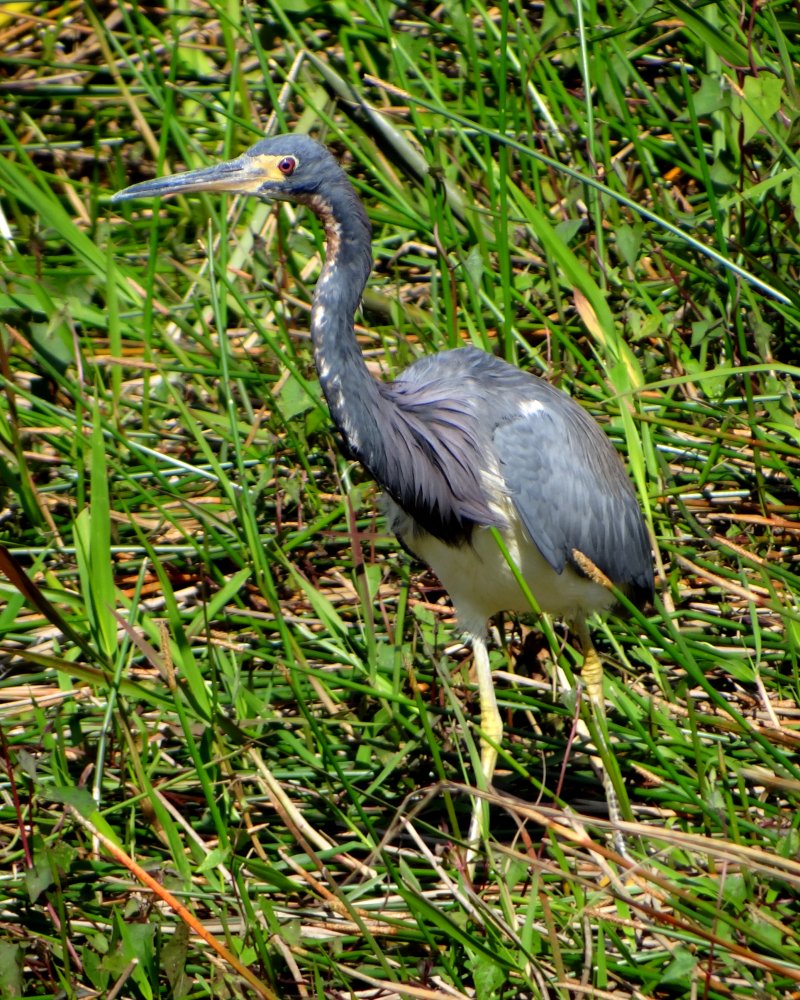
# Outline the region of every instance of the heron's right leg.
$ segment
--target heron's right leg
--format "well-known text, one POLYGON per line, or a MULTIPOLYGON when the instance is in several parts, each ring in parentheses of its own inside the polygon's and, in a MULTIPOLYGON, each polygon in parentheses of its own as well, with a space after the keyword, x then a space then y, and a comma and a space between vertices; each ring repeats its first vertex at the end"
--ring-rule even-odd
MULTIPOLYGON (((497 747, 502 740, 503 730, 502 719, 498 708, 490 664, 487 642, 485 634, 471 636, 475 671, 478 685, 481 715, 481 773, 478 779, 479 787, 484 790, 490 787, 494 773, 498 755, 497 747)), ((476 798, 469 832, 470 858, 482 832, 486 829, 483 820, 488 814, 488 804, 480 798, 476 798)))
MULTIPOLYGON (((581 619, 575 622, 584 658, 581 675, 589 700, 595 723, 595 729, 600 745, 594 745, 595 754, 589 757, 595 771, 600 777, 603 784, 608 810, 609 818, 613 826, 612 840, 615 848, 620 855, 627 859, 628 855, 624 838, 620 830, 622 815, 616 791, 601 754, 609 755, 611 751, 606 736, 607 731, 602 663, 593 643, 585 620, 581 619)), ((579 718, 578 723, 578 733, 591 745, 593 741, 585 723, 579 718)))

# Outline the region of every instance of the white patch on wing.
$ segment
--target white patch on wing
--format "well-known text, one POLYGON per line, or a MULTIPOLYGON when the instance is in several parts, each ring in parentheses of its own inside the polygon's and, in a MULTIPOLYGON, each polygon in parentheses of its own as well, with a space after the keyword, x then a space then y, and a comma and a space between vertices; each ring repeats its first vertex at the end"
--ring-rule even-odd
POLYGON ((540 400, 529 399, 531 400, 526 400, 519 404, 519 411, 522 416, 532 416, 546 412, 547 408, 540 400))

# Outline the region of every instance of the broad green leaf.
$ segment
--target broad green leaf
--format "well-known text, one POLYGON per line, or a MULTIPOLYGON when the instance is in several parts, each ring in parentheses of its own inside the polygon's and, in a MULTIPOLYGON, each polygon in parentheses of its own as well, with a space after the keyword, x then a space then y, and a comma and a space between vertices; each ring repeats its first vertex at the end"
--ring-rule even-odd
POLYGON ((661 974, 660 979, 663 984, 674 983, 684 986, 691 980, 693 972, 697 964, 697 958, 692 951, 684 947, 678 947, 672 953, 672 960, 661 974))
POLYGON ((14 1000, 23 996, 23 953, 19 944, 6 940, 0 940, 0 1000, 14 1000))
POLYGON ((742 110, 744 129, 744 141, 748 142, 766 125, 780 109, 783 97, 783 80, 768 73, 763 73, 757 76, 749 76, 745 79, 743 88, 744 98, 742 102, 742 110))

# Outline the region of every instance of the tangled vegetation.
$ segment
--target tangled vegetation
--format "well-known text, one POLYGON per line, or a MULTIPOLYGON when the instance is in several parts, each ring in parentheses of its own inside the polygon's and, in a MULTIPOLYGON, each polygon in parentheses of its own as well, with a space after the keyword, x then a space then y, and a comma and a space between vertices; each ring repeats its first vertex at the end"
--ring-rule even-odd
POLYGON ((0 998, 457 997, 782 998, 800 994, 800 555, 799 39, 797 4, 684 2, 391 4, 389 0, 87 4, 10 4, 0 20, 0 318, 0 656, 0 998), (235 155, 266 133, 308 131, 332 147, 357 185, 374 226, 375 269, 359 315, 359 339, 375 376, 389 378, 417 356, 471 341, 565 388, 602 422, 629 467, 655 542, 659 593, 653 611, 597 624, 630 862, 611 850, 603 793, 573 728, 582 699, 563 687, 581 661, 561 623, 500 621, 492 658, 506 733, 491 802, 491 830, 472 881, 463 860, 480 733, 469 657, 438 581, 399 550, 377 511, 375 485, 339 452, 315 377, 308 336, 309 304, 325 241, 314 217, 298 208, 216 197, 111 207, 111 192, 145 178, 235 155))

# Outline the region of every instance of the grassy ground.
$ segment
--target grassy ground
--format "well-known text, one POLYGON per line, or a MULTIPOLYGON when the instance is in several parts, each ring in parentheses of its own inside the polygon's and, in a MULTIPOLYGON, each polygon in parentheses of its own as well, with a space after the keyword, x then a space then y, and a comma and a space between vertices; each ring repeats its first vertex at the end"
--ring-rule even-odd
POLYGON ((797 293, 800 196, 797 6, 791 3, 419 5, 298 1, 241 6, 213 2, 188 5, 25 5, 0 23, 0 202, 7 231, 0 254, 0 477, 2 797, 0 801, 0 997, 241 997, 794 997, 800 990, 799 418, 800 298, 797 293), (569 675, 579 661, 561 625, 504 622, 492 659, 506 728, 486 845, 471 884, 463 855, 478 734, 477 697, 446 597, 430 574, 399 551, 376 512, 374 484, 339 453, 313 372, 308 335, 309 302, 324 243, 307 212, 212 197, 111 208, 109 193, 145 177, 234 155, 268 131, 312 131, 340 155, 373 219, 376 267, 359 322, 360 341, 376 374, 389 377, 417 356, 471 340, 564 387, 603 423, 628 464, 657 544, 658 596, 654 612, 597 625, 632 868, 610 851, 602 790, 573 732, 579 702, 553 688, 556 663, 569 675), (212 952, 178 905, 228 951, 212 952))

